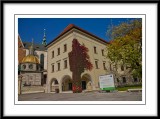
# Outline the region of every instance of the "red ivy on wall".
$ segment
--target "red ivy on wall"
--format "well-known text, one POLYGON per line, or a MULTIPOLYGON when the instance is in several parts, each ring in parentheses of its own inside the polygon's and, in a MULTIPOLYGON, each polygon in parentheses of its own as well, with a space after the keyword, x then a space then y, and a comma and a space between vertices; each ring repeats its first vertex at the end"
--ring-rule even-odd
POLYGON ((72 50, 73 51, 69 52, 69 59, 70 69, 72 72, 73 83, 72 86, 73 93, 78 93, 82 92, 81 79, 81 73, 82 73, 86 70, 92 70, 93 66, 89 59, 90 59, 88 54, 86 53, 89 51, 88 48, 83 45, 80 44, 77 39, 73 39, 72 44, 72 50))

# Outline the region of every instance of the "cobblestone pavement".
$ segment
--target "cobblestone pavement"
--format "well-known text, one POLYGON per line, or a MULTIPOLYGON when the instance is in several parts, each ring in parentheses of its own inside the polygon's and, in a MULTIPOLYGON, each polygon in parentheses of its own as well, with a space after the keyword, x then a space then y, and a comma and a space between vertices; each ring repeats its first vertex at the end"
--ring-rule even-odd
POLYGON ((142 92, 120 92, 104 93, 94 92, 91 92, 87 93, 38 93, 28 94, 24 94, 18 95, 18 100, 21 101, 142 101, 142 92))

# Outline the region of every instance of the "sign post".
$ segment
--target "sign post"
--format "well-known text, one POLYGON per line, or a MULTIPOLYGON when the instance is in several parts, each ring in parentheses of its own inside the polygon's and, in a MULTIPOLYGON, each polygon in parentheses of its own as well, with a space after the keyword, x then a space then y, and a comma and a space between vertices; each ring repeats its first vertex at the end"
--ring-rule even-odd
POLYGON ((99 80, 100 88, 102 91, 111 91, 115 90, 114 79, 113 74, 108 74, 110 75, 103 75, 99 76, 99 80))

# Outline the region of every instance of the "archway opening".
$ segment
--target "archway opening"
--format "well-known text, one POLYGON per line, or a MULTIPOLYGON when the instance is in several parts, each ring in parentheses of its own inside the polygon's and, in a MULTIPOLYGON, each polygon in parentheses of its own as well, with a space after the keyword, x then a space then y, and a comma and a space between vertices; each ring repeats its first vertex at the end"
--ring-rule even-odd
POLYGON ((67 75, 63 77, 62 80, 62 91, 72 91, 72 80, 70 76, 67 75))
POLYGON ((59 88, 59 84, 56 78, 53 78, 50 83, 50 92, 55 92, 57 88, 58 90, 59 88))
POLYGON ((89 74, 85 74, 81 76, 83 77, 81 79, 82 83, 82 90, 92 90, 92 83, 91 78, 89 74))

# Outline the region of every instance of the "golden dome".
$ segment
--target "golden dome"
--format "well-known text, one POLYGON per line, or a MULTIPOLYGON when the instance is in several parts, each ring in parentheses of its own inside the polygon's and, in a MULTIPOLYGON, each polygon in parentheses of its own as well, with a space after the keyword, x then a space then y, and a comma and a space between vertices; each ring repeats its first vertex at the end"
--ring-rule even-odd
POLYGON ((27 62, 32 63, 36 63, 40 64, 38 58, 36 56, 32 55, 28 55, 24 57, 22 61, 22 63, 29 63, 27 62))

